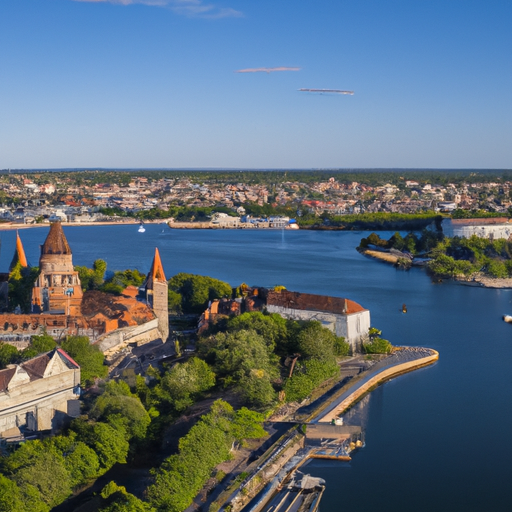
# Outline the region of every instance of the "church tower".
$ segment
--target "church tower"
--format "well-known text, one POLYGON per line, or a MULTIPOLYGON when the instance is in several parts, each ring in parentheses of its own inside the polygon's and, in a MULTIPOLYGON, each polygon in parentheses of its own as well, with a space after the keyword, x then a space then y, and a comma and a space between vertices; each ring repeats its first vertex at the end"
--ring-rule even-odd
POLYGON ((78 272, 74 270, 72 262, 72 253, 59 221, 50 225, 50 230, 44 243, 41 247, 41 253, 39 263, 40 273, 34 285, 32 293, 32 310, 37 313, 47 313, 71 315, 81 315, 80 308, 82 297, 82 291, 78 272))
POLYGON ((159 330, 162 336, 162 340, 166 343, 169 333, 168 293, 168 284, 164 272, 158 249, 156 247, 154 257, 150 272, 149 272, 145 281, 141 288, 144 294, 146 302, 153 310, 158 319, 159 330))

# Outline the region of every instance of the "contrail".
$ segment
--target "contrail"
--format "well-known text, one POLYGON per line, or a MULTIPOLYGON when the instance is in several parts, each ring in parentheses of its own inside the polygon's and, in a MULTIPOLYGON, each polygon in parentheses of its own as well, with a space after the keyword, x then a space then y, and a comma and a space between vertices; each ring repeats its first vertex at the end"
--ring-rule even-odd
POLYGON ((298 90, 301 92, 323 93, 339 94, 352 95, 354 94, 354 91, 343 90, 333 89, 316 89, 302 88, 298 90))
POLYGON ((270 68, 265 67, 261 68, 250 68, 233 71, 236 73, 248 73, 265 72, 267 73, 283 71, 299 71, 302 69, 299 67, 278 67, 270 68))

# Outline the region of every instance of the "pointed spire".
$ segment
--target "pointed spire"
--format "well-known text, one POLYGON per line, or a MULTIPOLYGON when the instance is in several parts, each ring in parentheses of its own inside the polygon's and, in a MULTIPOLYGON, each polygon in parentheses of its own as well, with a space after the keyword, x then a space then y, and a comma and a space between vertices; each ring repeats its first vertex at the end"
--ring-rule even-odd
POLYGON ((67 254, 72 255, 71 250, 63 231, 62 227, 61 222, 55 222, 50 225, 50 230, 46 239, 41 249, 41 254, 67 254))
POLYGON ((150 273, 153 281, 167 281, 165 275, 158 248, 155 248, 155 253, 150 273))
POLYGON ((16 246, 14 255, 8 270, 12 270, 19 261, 21 267, 26 268, 28 267, 28 263, 26 257, 23 245, 20 238, 18 230, 16 230, 16 246))

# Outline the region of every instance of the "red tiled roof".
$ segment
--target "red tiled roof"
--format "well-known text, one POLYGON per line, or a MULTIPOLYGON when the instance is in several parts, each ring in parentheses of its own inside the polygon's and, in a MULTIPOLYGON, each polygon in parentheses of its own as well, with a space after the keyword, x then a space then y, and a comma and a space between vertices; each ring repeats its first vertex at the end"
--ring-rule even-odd
MULTIPOLYGON (((57 348, 56 350, 59 355, 63 358, 65 363, 72 363, 70 364, 77 368, 81 368, 80 367, 71 357, 65 351, 60 348, 57 348)), ((69 367, 69 364, 66 365, 69 367)))
POLYGON ((338 314, 351 314, 367 310, 357 303, 351 300, 343 298, 295 292, 284 290, 280 292, 269 291, 267 297, 267 304, 293 309, 331 312, 338 314))

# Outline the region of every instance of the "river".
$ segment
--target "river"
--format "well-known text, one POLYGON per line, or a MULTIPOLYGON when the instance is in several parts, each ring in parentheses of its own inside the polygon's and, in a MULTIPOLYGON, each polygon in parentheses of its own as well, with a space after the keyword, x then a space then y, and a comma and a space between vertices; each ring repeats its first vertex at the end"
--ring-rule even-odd
MULTIPOLYGON (((243 230, 173 230, 161 225, 147 225, 146 233, 138 233, 136 224, 131 226, 65 227, 64 231, 72 248, 74 264, 91 266, 95 258, 105 259, 110 271, 134 268, 148 272, 155 246, 159 248, 167 278, 181 271, 209 275, 236 286, 242 283, 265 286, 284 285, 290 290, 347 297, 370 309, 372 321, 394 345, 428 346, 440 352, 440 359, 435 365, 397 378, 378 388, 370 396, 366 426, 366 447, 355 453, 350 464, 312 460, 304 469, 327 480, 327 487, 321 506, 322 512, 333 512, 344 509, 356 512, 377 509, 381 511, 509 511, 512 505, 512 487, 509 483, 512 444, 512 327, 501 320, 503 314, 512 312, 512 290, 495 290, 452 284, 433 284, 421 268, 403 272, 361 255, 354 249, 368 232, 243 230), (401 313, 402 302, 407 305, 408 314, 401 313)), ((31 265, 38 265, 39 249, 47 234, 46 227, 19 231, 31 265)), ((0 269, 6 271, 14 250, 15 231, 2 231, 1 237, 0 269)))

